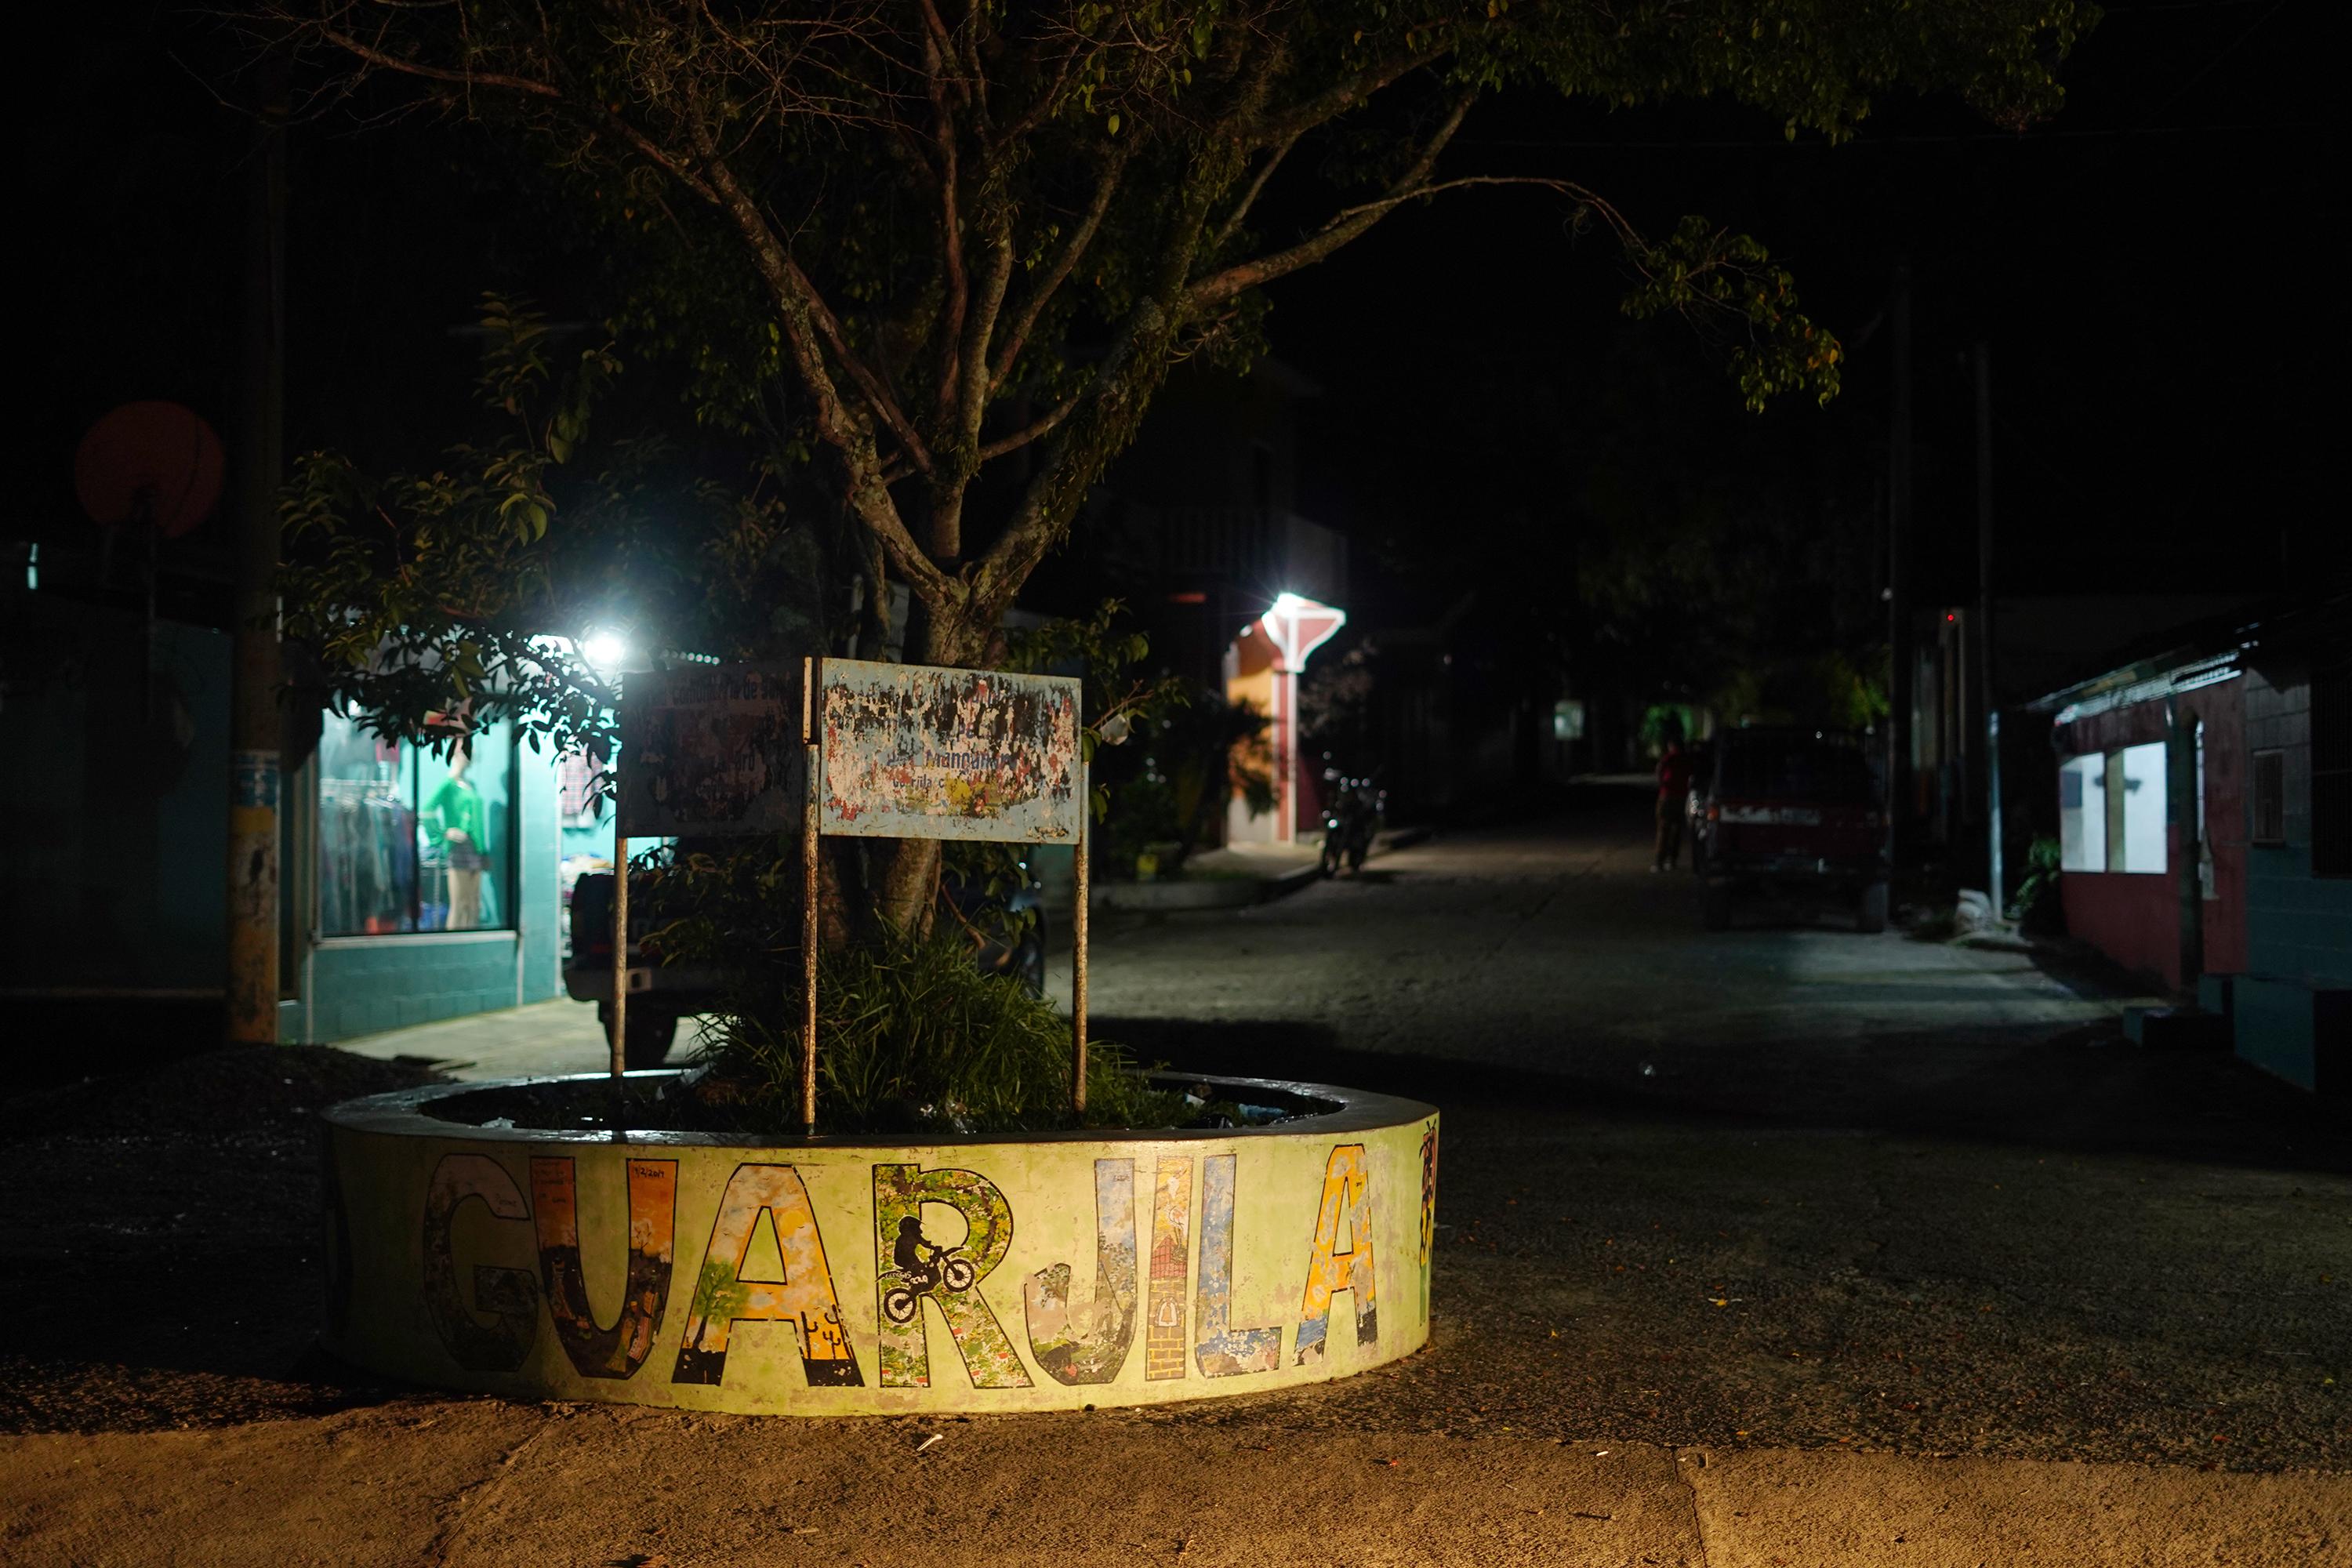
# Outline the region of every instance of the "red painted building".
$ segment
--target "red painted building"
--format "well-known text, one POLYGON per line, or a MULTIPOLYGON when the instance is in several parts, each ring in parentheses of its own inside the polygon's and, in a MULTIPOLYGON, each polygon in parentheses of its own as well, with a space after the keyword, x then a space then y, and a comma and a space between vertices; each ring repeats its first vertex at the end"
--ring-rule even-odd
POLYGON ((2147 674, 2136 666, 2120 674, 2138 676, 2100 690, 2076 688, 2057 712, 2053 739, 2060 767, 2063 865, 2061 891, 2069 931, 2174 993, 2194 989, 2200 977, 2243 973, 2246 963, 2244 759, 2242 699, 2234 654, 2187 658, 2147 674))

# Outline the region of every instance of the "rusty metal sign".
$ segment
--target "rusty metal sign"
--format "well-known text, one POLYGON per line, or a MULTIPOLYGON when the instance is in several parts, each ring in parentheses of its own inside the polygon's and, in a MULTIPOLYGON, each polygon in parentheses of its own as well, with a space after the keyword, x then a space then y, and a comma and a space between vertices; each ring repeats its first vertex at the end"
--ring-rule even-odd
POLYGON ((827 835, 1029 842, 1070 842, 1079 836, 1084 810, 1079 730, 1079 681, 1075 679, 831 659, 819 665, 821 752, 820 830, 827 835))
POLYGON ((615 832, 623 837, 760 835, 800 830, 806 773, 802 732, 803 671, 794 664, 691 667, 627 675, 622 708, 615 832))

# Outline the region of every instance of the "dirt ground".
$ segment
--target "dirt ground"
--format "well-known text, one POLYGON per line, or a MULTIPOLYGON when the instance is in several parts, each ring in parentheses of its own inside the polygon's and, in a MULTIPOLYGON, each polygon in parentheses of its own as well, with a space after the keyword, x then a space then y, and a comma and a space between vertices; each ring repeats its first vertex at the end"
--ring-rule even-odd
POLYGON ((1434 1100, 1446 1113, 1431 1347, 1383 1373, 1289 1394, 1074 1416, 802 1422, 463 1400, 389 1386, 315 1355, 316 1107, 423 1079, 421 1068, 317 1049, 215 1053, 127 1080, 15 1096, 0 1137, 0 1267, 17 1287, 0 1379, 0 1562, 84 1563, 1210 1563, 1691 1564, 2352 1564, 2352 1147, 2343 1112, 2216 1056, 2147 1056, 2120 1044, 2111 997, 2005 956, 1786 923, 1700 937, 1687 882, 1618 869, 1624 833, 1605 820, 1444 843, 1391 857, 1381 880, 1324 886, 1276 907, 1127 930, 1097 954, 1097 993, 1135 1044, 1199 1068, 1327 1078, 1434 1100))

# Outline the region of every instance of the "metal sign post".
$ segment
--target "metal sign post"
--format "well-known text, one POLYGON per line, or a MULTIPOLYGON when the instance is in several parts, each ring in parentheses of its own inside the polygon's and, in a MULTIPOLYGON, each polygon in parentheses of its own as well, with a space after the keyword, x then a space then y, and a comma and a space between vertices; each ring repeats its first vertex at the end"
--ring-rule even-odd
POLYGON ((616 814, 613 907, 613 951, 610 1055, 610 1075, 616 1084, 624 1078, 625 1068, 625 1014, 627 992, 628 835, 620 831, 616 814))
MULTIPOLYGON (((803 958, 804 984, 801 1078, 802 1110, 804 1136, 814 1136, 815 1121, 817 1027, 819 852, 819 813, 816 789, 811 786, 803 792, 802 847, 803 872, 803 958)), ((803 660, 802 722, 805 779, 813 784, 820 775, 814 694, 816 660, 803 660)))
POLYGON ((1090 774, 1083 762, 1080 768, 1078 827, 1075 846, 1074 876, 1075 905, 1073 915, 1074 961, 1073 982, 1073 1082, 1072 1101, 1074 1115, 1082 1120, 1087 1109, 1088 971, 1087 963, 1089 922, 1090 774))

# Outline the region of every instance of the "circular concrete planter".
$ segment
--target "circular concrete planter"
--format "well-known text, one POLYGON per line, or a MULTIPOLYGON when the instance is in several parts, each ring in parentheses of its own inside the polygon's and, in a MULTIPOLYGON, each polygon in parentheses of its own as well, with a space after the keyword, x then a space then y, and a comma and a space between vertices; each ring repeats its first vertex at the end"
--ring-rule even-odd
POLYGON ((475 1127, 431 1112, 491 1084, 437 1086, 350 1101, 326 1112, 327 1348, 360 1365, 421 1383, 520 1396, 793 1415, 1022 1411, 1157 1403, 1263 1391, 1351 1374, 1409 1354, 1426 1342, 1438 1118, 1428 1105, 1319 1086, 1212 1079, 1242 1102, 1307 1104, 1311 1113, 1257 1129, 863 1141, 822 1138, 759 1143, 716 1135, 475 1127))

